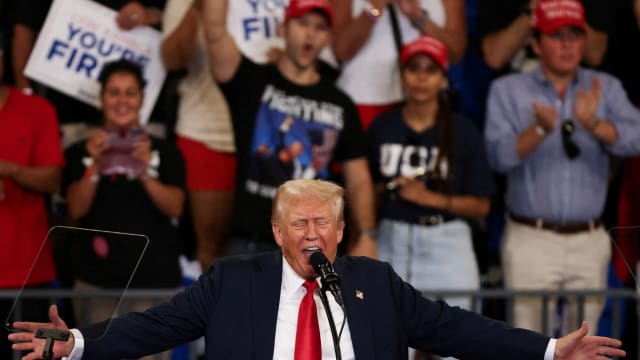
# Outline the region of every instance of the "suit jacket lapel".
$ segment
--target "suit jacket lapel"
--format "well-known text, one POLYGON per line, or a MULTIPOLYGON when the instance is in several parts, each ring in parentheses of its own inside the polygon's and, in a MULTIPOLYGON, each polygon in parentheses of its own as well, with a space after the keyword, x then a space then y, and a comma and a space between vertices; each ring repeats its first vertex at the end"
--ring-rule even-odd
POLYGON ((252 336, 254 340, 255 350, 255 359, 272 359, 274 350, 275 334, 280 295, 282 276, 282 255, 279 251, 268 254, 269 256, 261 257, 254 272, 253 283, 252 282, 253 292, 251 298, 252 303, 251 308, 253 321, 252 336))
POLYGON ((343 299, 345 304, 346 312, 354 350, 356 359, 375 359, 373 336, 373 329, 370 318, 371 315, 368 310, 368 306, 366 292, 365 284, 358 284, 355 278, 343 260, 338 257, 334 264, 334 268, 341 278, 343 299))

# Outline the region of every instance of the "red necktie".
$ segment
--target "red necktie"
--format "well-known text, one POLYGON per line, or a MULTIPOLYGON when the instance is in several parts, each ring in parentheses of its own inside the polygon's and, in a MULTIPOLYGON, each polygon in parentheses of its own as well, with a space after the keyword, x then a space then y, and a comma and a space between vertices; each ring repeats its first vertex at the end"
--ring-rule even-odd
POLYGON ((307 289, 307 293, 302 300, 299 309, 296 338, 294 360, 321 360, 321 346, 318 319, 315 301, 313 295, 318 285, 317 281, 306 280, 303 286, 307 289))

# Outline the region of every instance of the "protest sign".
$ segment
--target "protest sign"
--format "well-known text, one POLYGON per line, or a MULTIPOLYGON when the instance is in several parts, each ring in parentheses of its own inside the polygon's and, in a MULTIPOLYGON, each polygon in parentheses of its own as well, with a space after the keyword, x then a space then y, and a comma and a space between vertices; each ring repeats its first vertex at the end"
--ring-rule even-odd
POLYGON ((98 78, 104 63, 122 58, 135 62, 143 66, 145 84, 145 97, 140 116, 141 124, 147 122, 167 73, 160 56, 161 34, 155 29, 145 26, 139 26, 131 30, 121 30, 116 23, 117 12, 102 5, 89 0, 54 0, 27 64, 25 71, 26 76, 90 105, 100 107, 98 78))

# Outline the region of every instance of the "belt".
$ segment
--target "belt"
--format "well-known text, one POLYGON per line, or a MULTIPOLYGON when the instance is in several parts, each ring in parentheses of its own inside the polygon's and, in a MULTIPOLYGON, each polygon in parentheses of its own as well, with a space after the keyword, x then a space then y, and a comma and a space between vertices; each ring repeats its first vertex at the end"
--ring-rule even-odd
POLYGON ((436 214, 438 215, 433 215, 421 216, 414 218, 413 223, 424 226, 433 226, 437 225, 453 220, 455 217, 448 215, 436 214))
POLYGON ((577 223, 557 224, 548 222, 541 219, 534 219, 520 216, 510 213, 509 216, 512 220, 518 223, 534 227, 551 231, 562 234, 574 234, 576 233, 594 230, 602 225, 601 219, 595 219, 587 222, 577 223))

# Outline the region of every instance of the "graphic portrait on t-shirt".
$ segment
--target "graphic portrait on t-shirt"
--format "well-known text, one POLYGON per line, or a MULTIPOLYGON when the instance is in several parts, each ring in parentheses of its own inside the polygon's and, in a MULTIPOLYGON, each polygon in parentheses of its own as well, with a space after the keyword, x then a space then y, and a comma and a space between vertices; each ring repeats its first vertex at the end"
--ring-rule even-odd
POLYGON ((291 96, 271 86, 267 86, 263 95, 261 104, 256 119, 251 148, 251 154, 247 182, 247 191, 267 195, 278 186, 289 179, 326 179, 329 175, 328 166, 340 132, 343 126, 342 109, 333 104, 297 96, 291 96))

